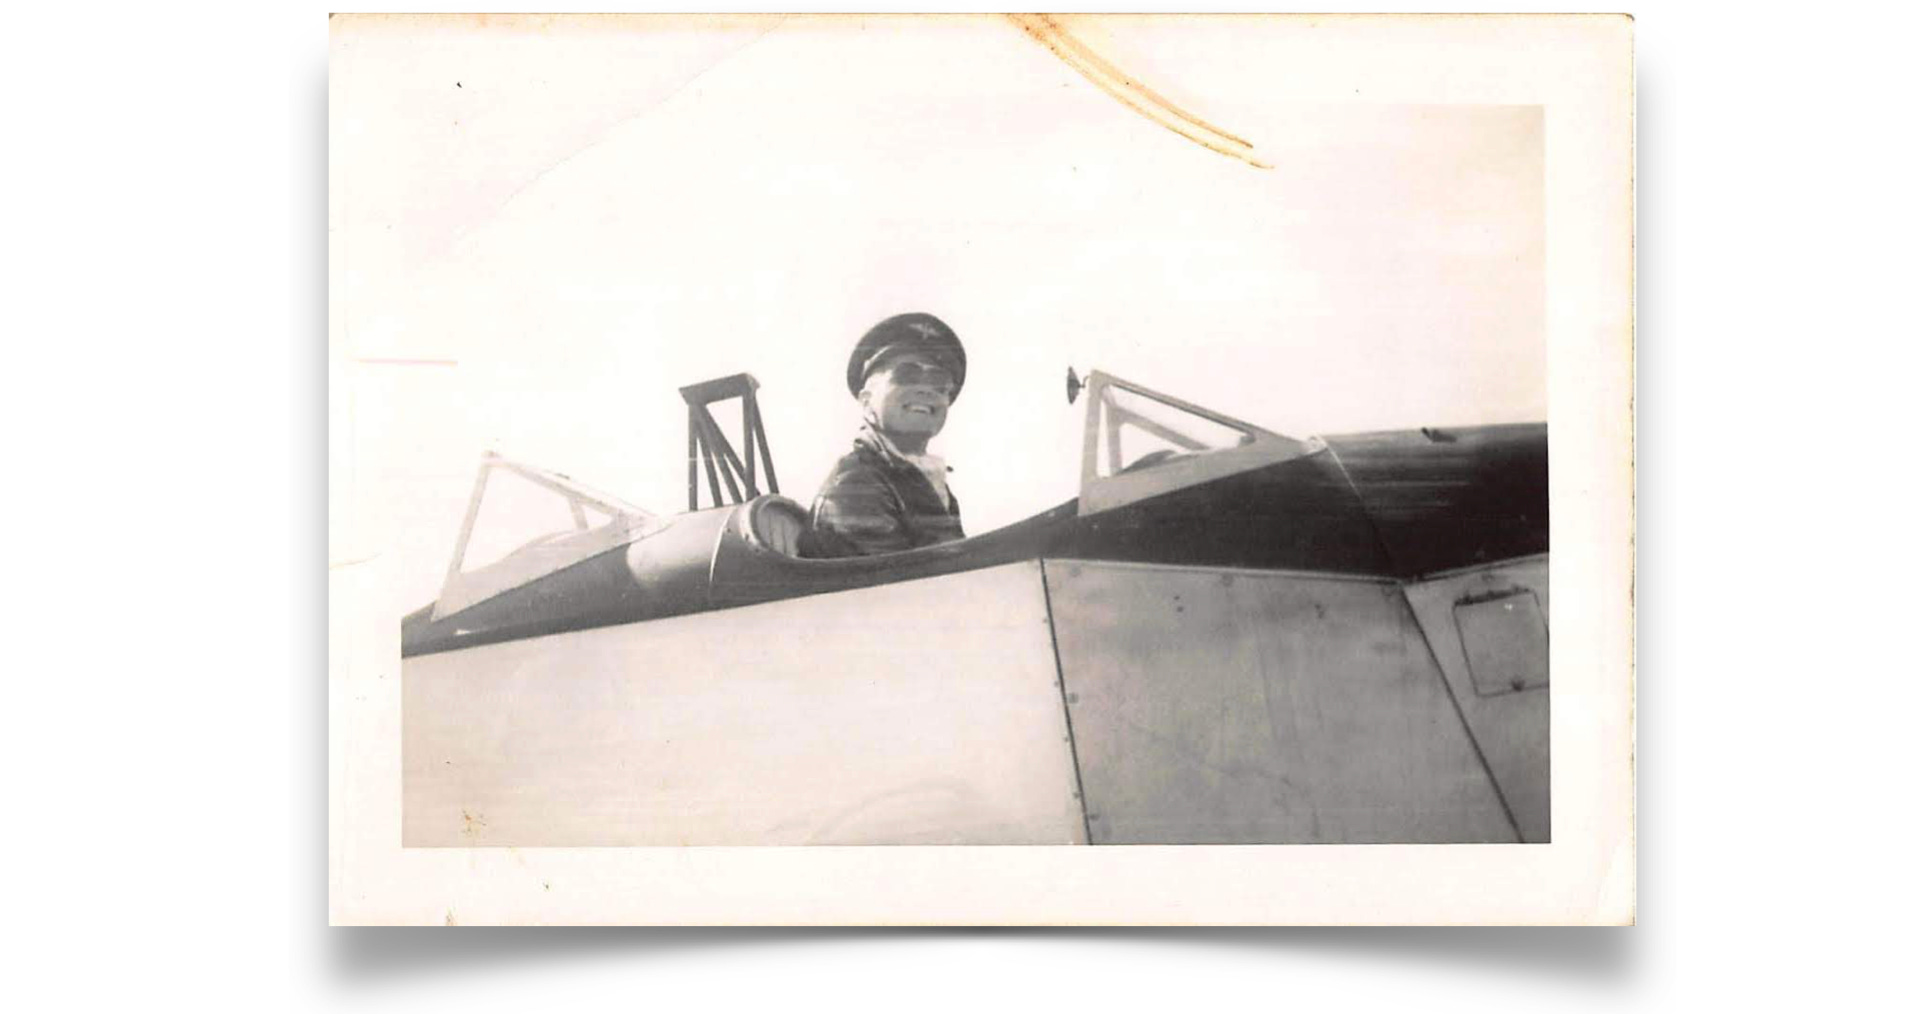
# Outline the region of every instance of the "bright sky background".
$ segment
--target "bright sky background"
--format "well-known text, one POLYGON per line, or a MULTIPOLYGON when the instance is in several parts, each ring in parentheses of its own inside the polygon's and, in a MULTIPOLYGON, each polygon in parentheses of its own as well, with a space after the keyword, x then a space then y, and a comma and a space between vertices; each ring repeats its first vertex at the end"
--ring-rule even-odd
POLYGON ((333 380, 348 392, 331 437, 351 469, 333 499, 361 551, 387 556, 408 608, 435 596, 483 449, 555 469, 660 513, 685 509, 685 384, 741 370, 755 374, 783 492, 806 503, 858 422, 841 377, 853 341, 884 315, 924 309, 953 324, 969 350, 969 381, 934 449, 949 460, 969 533, 980 534, 1075 496, 1082 411, 1064 402, 1065 368, 1097 368, 1290 435, 1546 419, 1543 117, 1535 106, 1407 105, 1351 90, 1299 26, 1245 19, 1064 19, 1077 36, 1183 109, 1253 143, 1266 171, 1201 148, 1115 102, 1010 23, 996 18, 838 19, 629 22, 370 19, 336 27, 331 67, 333 380))

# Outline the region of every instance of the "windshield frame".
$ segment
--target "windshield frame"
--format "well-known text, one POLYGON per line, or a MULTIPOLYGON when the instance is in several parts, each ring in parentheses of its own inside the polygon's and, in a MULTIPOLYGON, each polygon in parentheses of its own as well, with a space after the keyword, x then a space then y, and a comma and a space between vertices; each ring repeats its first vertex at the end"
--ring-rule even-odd
POLYGON ((1095 370, 1084 383, 1088 403, 1083 440, 1079 503, 1079 515, 1093 514, 1203 482, 1318 451, 1317 442, 1292 438, 1144 386, 1095 370), (1112 395, 1118 390, 1243 434, 1237 447, 1211 448, 1191 434, 1184 434, 1121 404, 1112 395), (1130 424, 1165 441, 1187 448, 1185 453, 1133 472, 1120 469, 1117 459, 1119 431, 1130 424), (1111 458, 1102 469, 1102 437, 1111 458))
POLYGON ((436 620, 513 588, 629 542, 658 520, 656 516, 619 498, 580 483, 563 474, 542 469, 488 451, 483 454, 449 566, 432 614, 436 620), (575 527, 538 537, 490 563, 467 571, 464 564, 493 470, 505 470, 565 499, 575 527), (599 525, 591 525, 585 511, 589 507, 609 517, 599 525))

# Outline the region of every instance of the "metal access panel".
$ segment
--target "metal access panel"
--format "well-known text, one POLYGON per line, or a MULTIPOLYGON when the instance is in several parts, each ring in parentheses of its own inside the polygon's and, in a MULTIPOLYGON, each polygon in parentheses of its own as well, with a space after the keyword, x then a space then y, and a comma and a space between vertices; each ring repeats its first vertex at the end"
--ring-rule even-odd
POLYGON ((408 846, 595 846, 933 844, 1065 844, 1085 841, 1039 565, 1031 562, 898 584, 411 657, 403 663, 403 843, 408 846))
POLYGON ((1550 607, 1547 557, 1535 557, 1477 567, 1408 585, 1405 592, 1478 745, 1498 783, 1526 842, 1551 841, 1550 700, 1548 638, 1550 607))
POLYGON ((1547 628, 1535 594, 1528 589, 1515 589, 1480 598, 1465 598, 1454 603, 1454 621, 1461 639, 1475 693, 1484 697, 1547 686, 1548 682, 1547 628))
POLYGON ((1396 582, 1270 572, 1048 560, 1045 570, 1091 841, 1102 844, 1511 842, 1517 838, 1396 582))

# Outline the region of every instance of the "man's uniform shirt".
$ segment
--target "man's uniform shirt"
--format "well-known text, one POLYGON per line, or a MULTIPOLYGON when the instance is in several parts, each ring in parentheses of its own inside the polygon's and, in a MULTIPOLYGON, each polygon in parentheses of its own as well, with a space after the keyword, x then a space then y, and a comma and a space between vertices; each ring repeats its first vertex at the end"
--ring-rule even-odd
POLYGON ((946 487, 944 462, 932 455, 910 456, 901 452, 870 424, 855 438, 854 449, 836 463, 812 506, 813 546, 809 555, 838 557, 896 552, 964 538, 957 500, 946 487))

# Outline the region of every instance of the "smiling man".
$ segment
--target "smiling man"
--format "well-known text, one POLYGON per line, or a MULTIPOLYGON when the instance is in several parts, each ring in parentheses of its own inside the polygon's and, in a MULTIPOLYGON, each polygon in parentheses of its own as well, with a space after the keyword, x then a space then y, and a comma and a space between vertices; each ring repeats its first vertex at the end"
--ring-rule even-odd
POLYGON ((896 552, 963 538, 958 504, 948 487, 945 461, 927 452, 928 441, 944 427, 949 409, 965 380, 966 352, 951 328, 931 314, 909 313, 888 318, 873 327, 856 346, 847 366, 847 388, 861 404, 864 422, 851 451, 835 464, 813 505, 812 520, 816 535, 814 556, 850 556, 896 552))

